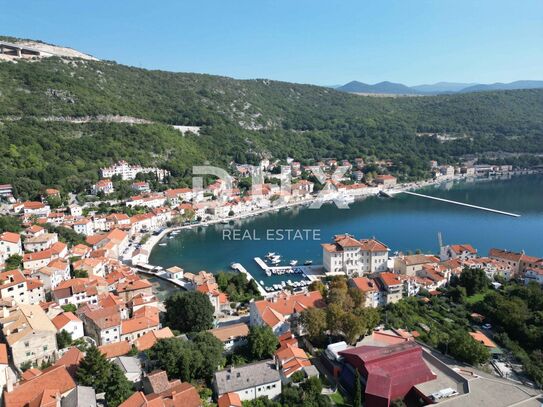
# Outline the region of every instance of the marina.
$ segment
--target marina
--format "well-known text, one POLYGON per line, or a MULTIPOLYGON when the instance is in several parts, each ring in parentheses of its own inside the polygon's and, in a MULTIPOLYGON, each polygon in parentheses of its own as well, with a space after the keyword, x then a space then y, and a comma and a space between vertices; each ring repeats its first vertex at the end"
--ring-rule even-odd
POLYGON ((371 197, 351 204, 348 210, 339 209, 333 204, 325 204, 316 211, 303 206, 287 210, 274 211, 247 219, 231 221, 229 225, 217 223, 205 228, 184 229, 172 239, 160 240, 168 246, 155 246, 150 256, 149 263, 167 267, 178 265, 190 272, 205 270, 213 273, 228 270, 231 263, 241 263, 248 273, 263 287, 303 280, 313 272, 322 274, 318 265, 322 263, 322 243, 330 241, 334 235, 348 232, 367 237, 373 236, 389 245, 392 251, 409 251, 438 252, 437 232, 441 232, 446 243, 471 243, 484 255, 493 247, 506 247, 512 250, 538 253, 541 249, 539 237, 543 226, 543 175, 539 174, 513 176, 509 179, 476 179, 432 185, 416 191, 417 193, 488 208, 493 207, 502 211, 522 215, 521 217, 503 216, 492 212, 475 210, 466 206, 444 204, 434 199, 425 199, 405 193, 395 194, 393 199, 371 197), (260 240, 233 241, 223 239, 223 229, 228 228, 256 231, 256 235, 265 236, 267 230, 286 227, 301 229, 313 228, 320 231, 320 239, 310 239, 294 241, 260 240), (306 273, 271 273, 288 267, 297 268, 313 260, 314 267, 304 266, 306 273), (265 261, 267 255, 279 255, 281 262, 275 265, 265 261), (259 257, 264 263, 264 268, 254 258, 259 257), (292 260, 298 260, 296 266, 289 265, 292 260), (407 230, 413 233, 398 233, 398 230, 407 230))
MULTIPOLYGON (((309 277, 312 274, 306 274, 307 268, 312 268, 308 266, 296 266, 297 261, 294 265, 291 264, 295 261, 291 261, 289 266, 276 266, 279 254, 269 253, 265 256, 272 265, 268 265, 265 260, 259 257, 255 257, 254 260, 264 273, 269 277, 273 276, 294 275, 301 275, 305 278, 299 281, 292 281, 291 279, 285 280, 284 279, 279 283, 273 284, 269 286, 265 286, 264 289, 267 293, 278 291, 284 288, 288 287, 292 289, 300 289, 309 286, 314 278, 309 277)), ((263 284, 262 279, 260 284, 263 284)))

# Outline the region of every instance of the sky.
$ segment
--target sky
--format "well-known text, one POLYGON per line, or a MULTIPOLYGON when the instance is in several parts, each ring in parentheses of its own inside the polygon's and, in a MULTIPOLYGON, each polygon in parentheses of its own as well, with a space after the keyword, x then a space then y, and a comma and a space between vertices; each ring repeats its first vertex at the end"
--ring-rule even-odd
POLYGON ((412 85, 442 81, 476 83, 509 82, 522 79, 543 80, 543 0, 224 0, 96 0, 88 1, 66 0, 0 0, 0 34, 33 39, 71 47, 103 59, 145 68, 224 75, 242 79, 262 78, 323 85, 335 85, 358 80, 369 84, 387 80, 412 85))

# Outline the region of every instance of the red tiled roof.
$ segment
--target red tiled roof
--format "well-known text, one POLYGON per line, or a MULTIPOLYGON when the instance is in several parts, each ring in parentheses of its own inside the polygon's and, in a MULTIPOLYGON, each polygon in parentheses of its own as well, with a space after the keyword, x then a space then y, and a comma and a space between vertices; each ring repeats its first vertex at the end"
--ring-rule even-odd
POLYGON ((218 398, 218 407, 241 407, 242 403, 238 394, 233 392, 229 393, 227 393, 218 398))
POLYGON ((63 394, 75 388, 76 384, 64 366, 59 366, 47 371, 40 375, 15 387, 12 392, 4 392, 4 403, 5 407, 29 407, 29 403, 37 397, 42 395, 43 391, 57 390, 63 394))
POLYGON ((97 347, 104 355, 108 359, 116 357, 125 355, 131 351, 131 345, 126 341, 117 342, 103 345, 97 347))
POLYGON ((491 348, 496 348, 497 346, 494 342, 483 333, 480 331, 477 331, 473 332, 469 332, 470 336, 477 341, 481 343, 486 347, 491 348))
POLYGON ((360 241, 362 250, 373 252, 380 252, 387 251, 390 249, 385 244, 375 239, 363 239, 361 240, 360 241))
POLYGON ((296 312, 300 312, 306 309, 316 307, 324 307, 325 305, 324 301, 319 291, 314 291, 308 293, 293 295, 282 294, 270 300, 261 300, 254 303, 261 317, 269 326, 273 327, 276 325, 286 317, 296 312))
POLYGON ((397 285, 402 284, 402 282, 398 275, 390 272, 383 272, 378 275, 378 277, 382 283, 386 286, 393 286, 397 285))
POLYGON ((461 253, 465 251, 466 251, 472 254, 476 254, 477 252, 478 251, 469 244, 455 244, 450 246, 452 250, 456 253, 461 253))
POLYGON ((156 343, 160 339, 170 338, 175 337, 169 327, 166 327, 155 331, 148 332, 143 335, 134 342, 134 344, 139 351, 143 351, 152 348, 156 343))
POLYGON ((354 285, 361 291, 364 292, 374 292, 378 291, 378 287, 377 286, 373 280, 365 277, 357 277, 359 278, 354 278, 351 280, 354 285))
POLYGON ((81 322, 81 320, 75 315, 71 312, 63 312, 55 317, 51 320, 57 329, 58 330, 60 330, 65 327, 68 323, 73 321, 76 322, 81 322))
POLYGON ((18 244, 21 240, 21 238, 19 234, 18 233, 8 232, 7 231, 0 234, 0 240, 5 241, 11 243, 18 244))
POLYGON ((7 345, 4 343, 0 343, 0 364, 4 364, 7 365, 8 363, 7 345))

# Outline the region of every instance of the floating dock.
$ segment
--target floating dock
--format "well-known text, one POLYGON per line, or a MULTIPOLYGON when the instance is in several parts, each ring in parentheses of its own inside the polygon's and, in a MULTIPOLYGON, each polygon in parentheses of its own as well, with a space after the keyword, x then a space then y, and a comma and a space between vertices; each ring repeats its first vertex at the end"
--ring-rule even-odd
POLYGON ((489 208, 470 204, 465 203, 437 197, 421 194, 409 191, 403 191, 403 193, 411 195, 439 201, 453 204, 468 207, 475 209, 482 210, 499 214, 514 217, 520 217, 521 215, 489 208))

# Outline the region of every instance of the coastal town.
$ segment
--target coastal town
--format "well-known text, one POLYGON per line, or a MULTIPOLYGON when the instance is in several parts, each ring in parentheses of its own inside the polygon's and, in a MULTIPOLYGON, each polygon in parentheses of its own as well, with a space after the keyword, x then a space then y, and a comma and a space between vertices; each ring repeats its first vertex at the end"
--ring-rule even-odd
MULTIPOLYGON (((308 405, 388 406, 393 405, 536 405, 541 394, 541 375, 514 341, 514 329, 506 325, 506 316, 499 314, 486 299, 513 301, 508 295, 528 296, 543 286, 543 258, 499 247, 482 254, 468 242, 441 243, 439 253, 393 253, 385 241, 346 232, 321 245, 322 264, 282 264, 275 252, 254 259, 262 269, 285 280, 270 287, 254 278, 240 263, 218 274, 185 271, 182 264, 165 269, 148 263, 152 247, 188 229, 254 216, 284 207, 325 202, 352 203, 355 199, 442 182, 492 175, 506 176, 515 170, 510 166, 477 165, 457 167, 431 162, 432 178, 424 182, 402 184, 386 170, 392 162, 372 163, 370 172, 363 160, 345 161, 327 160, 307 167, 289 158, 283 162, 264 160, 259 166, 232 163, 231 179, 210 178, 201 188, 167 188, 168 170, 119 162, 100 171, 100 180, 90 187, 85 201, 52 187, 35 193, 39 199, 21 202, 11 185, 1 185, 0 288, 2 342, 0 346, 0 382, 5 407, 102 405, 113 406, 264 406, 306 400, 308 405), (157 278, 174 287, 171 296, 160 298, 149 278, 157 278), (115 197, 116 186, 129 184, 132 192, 128 198, 115 197), (428 319, 408 317, 412 307, 428 315, 428 319), (289 280, 298 273, 305 278, 297 283, 289 280), (325 174, 327 179, 320 183, 313 173, 325 174), (259 185, 250 179, 263 179, 259 185)), ((531 332, 537 344, 542 334, 531 332)))

